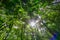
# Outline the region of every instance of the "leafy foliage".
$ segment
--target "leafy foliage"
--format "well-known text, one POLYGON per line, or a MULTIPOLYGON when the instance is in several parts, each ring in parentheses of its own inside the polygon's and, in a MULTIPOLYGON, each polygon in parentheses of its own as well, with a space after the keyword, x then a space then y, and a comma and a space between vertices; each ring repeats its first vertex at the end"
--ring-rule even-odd
POLYGON ((56 36, 57 34, 56 40, 59 40, 60 38, 60 31, 59 33, 60 29, 60 11, 59 13, 60 9, 60 3, 58 2, 53 3, 54 0, 0 0, 0 40, 50 40, 51 37, 55 35, 55 33, 57 33, 56 36), (38 20, 40 21, 35 25, 40 26, 37 28, 38 27, 34 28, 31 28, 30 24, 29 26, 29 23, 32 18, 34 21, 35 23, 37 19, 38 20), (40 17, 39 18, 37 17, 38 15, 41 16, 41 20, 40 17), (45 29, 43 30, 44 26, 46 29, 45 31, 45 29), (41 29, 41 30, 39 29, 40 27, 41 29), (42 29, 43 31, 41 31, 42 29))

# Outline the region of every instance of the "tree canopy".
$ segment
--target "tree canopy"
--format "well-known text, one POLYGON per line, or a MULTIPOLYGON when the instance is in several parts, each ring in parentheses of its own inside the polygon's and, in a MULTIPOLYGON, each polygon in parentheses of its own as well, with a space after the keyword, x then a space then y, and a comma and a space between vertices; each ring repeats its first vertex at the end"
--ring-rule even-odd
POLYGON ((60 1, 58 0, 0 0, 0 40, 60 40, 60 1))

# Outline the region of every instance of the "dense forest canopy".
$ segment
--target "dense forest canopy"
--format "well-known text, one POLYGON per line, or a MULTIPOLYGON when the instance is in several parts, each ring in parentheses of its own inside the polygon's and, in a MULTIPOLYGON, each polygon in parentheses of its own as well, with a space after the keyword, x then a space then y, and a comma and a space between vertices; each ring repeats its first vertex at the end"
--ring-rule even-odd
POLYGON ((60 0, 0 0, 0 40, 60 40, 60 0))

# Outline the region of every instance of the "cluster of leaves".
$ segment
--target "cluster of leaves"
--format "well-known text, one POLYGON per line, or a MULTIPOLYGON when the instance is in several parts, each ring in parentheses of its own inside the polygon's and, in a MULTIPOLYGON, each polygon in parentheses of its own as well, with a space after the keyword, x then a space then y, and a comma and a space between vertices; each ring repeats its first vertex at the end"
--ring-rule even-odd
POLYGON ((60 31, 59 33, 60 27, 60 11, 59 13, 60 9, 60 3, 59 2, 51 3, 55 0, 0 0, 0 40, 36 40, 34 39, 39 40, 49 40, 50 38, 54 33, 58 32, 58 35, 57 40, 59 40, 60 38, 59 39, 60 35, 60 31), (47 31, 47 35, 45 35, 41 37, 40 33, 39 33, 37 30, 35 34, 33 31, 35 30, 31 29, 30 28, 27 22, 28 22, 28 20, 36 16, 37 14, 40 15, 41 15, 43 21, 44 20, 47 22, 45 23, 44 24, 44 25, 47 29, 46 33, 47 31), (35 39, 33 34, 37 35, 36 36, 36 37, 35 39))

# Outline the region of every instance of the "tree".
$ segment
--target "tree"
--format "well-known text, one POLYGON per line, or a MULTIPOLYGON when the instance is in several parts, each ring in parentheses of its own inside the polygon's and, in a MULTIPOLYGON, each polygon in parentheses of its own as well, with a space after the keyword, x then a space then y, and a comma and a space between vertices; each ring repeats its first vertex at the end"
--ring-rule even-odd
POLYGON ((59 28, 60 25, 60 11, 59 13, 60 9, 59 6, 60 8, 60 3, 56 1, 55 3, 54 0, 0 0, 0 40, 50 40, 51 37, 54 36, 55 33, 57 33, 56 36, 57 34, 56 40, 59 40, 60 38, 59 39, 60 35, 60 31, 59 33, 60 27, 59 28), (33 26, 30 25, 32 24, 33 26), (46 31, 45 29, 46 27, 46 31), (31 22, 32 20, 32 23, 31 22))

